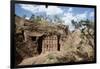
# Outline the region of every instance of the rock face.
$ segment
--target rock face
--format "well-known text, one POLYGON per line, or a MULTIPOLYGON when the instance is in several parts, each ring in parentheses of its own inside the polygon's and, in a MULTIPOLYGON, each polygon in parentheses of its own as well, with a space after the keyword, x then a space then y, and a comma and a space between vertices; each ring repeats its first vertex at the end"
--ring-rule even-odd
MULTIPOLYGON (((16 50, 18 54, 17 56, 18 56, 23 59, 30 58, 28 57, 33 57, 42 53, 50 52, 54 51, 58 51, 62 50, 61 48, 63 45, 64 44, 63 41, 66 37, 68 34, 68 30, 67 26, 62 25, 52 26, 49 25, 43 26, 41 24, 39 25, 35 23, 32 23, 32 22, 16 16, 15 18, 16 26, 16 32, 15 36, 16 46, 16 50)), ((19 58, 18 60, 16 56, 17 61, 15 62, 19 63, 19 59, 21 61, 19 58)))
POLYGON ((23 39, 24 38, 20 38, 23 36, 19 34, 19 35, 16 36, 16 53, 17 51, 16 60, 17 64, 20 60, 20 62, 24 59, 27 58, 32 57, 38 54, 37 49, 37 45, 31 41, 24 42, 23 39), (21 61, 20 59, 20 57, 22 59, 21 61), (22 40, 21 41, 21 39, 22 39, 22 40), (19 60, 18 58, 19 57, 19 60))
POLYGON ((68 27, 69 26, 60 25, 56 25, 52 26, 47 24, 45 25, 38 24, 36 23, 32 23, 31 21, 25 20, 19 17, 16 17, 16 31, 15 35, 16 47, 17 56, 16 54, 16 65, 27 65, 38 64, 42 64, 59 63, 73 62, 86 61, 94 61, 94 47, 95 49, 94 40, 94 30, 92 29, 88 29, 86 28, 82 30, 78 29, 73 32, 69 32, 68 27), (21 20, 23 21, 20 21, 21 20))
POLYGON ((82 34, 80 30, 75 30, 74 32, 69 34, 67 38, 67 39, 64 40, 64 44, 62 48, 61 49, 63 50, 59 51, 55 51, 43 53, 38 56, 29 58, 23 60, 19 65, 27 65, 42 64, 47 64, 58 63, 62 63, 77 62, 81 62, 94 61, 94 49, 87 41, 91 40, 89 39, 84 35, 82 34), (83 36, 85 39, 82 39, 83 36))

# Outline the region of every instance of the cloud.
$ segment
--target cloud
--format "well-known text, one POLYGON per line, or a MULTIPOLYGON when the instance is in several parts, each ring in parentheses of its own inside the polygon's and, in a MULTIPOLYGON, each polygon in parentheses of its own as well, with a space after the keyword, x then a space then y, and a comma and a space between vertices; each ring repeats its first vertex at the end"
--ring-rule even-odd
POLYGON ((94 12, 90 12, 90 17, 94 17, 94 12))
POLYGON ((86 11, 83 13, 79 14, 75 14, 71 12, 64 13, 64 17, 63 15, 62 20, 66 21, 62 24, 69 25, 70 32, 71 31, 75 29, 76 28, 72 25, 71 21, 73 20, 79 22, 81 20, 85 20, 87 17, 87 12, 86 11))
POLYGON ((53 15, 62 14, 63 12, 64 11, 60 8, 56 6, 48 6, 48 8, 46 8, 46 11, 47 15, 53 15))
POLYGON ((48 15, 53 15, 62 14, 63 12, 64 11, 60 8, 56 6, 48 6, 48 8, 47 8, 43 5, 38 6, 40 5, 30 5, 20 4, 20 7, 24 9, 25 10, 30 11, 32 13, 37 13, 44 12, 48 15))
POLYGON ((40 5, 36 6, 38 5, 32 5, 26 4, 28 5, 24 4, 19 4, 22 9, 29 11, 32 13, 41 12, 45 12, 45 10, 46 10, 44 5, 38 6, 40 5))
POLYGON ((73 13, 67 12, 69 13, 64 13, 64 18, 63 16, 62 20, 66 21, 62 24, 69 25, 69 29, 72 30, 74 30, 74 26, 72 25, 71 20, 75 19, 74 18, 73 13))
POLYGON ((69 7, 68 12, 72 12, 73 10, 74 9, 70 8, 69 7))
MULTIPOLYGON (((87 18, 87 14, 88 14, 86 10, 84 13, 78 14, 74 17, 76 18, 78 22, 81 20, 86 20, 87 18)), ((75 21, 76 21, 76 20, 75 19, 75 21)))
POLYGON ((25 17, 25 19, 29 20, 30 18, 29 17, 25 17))

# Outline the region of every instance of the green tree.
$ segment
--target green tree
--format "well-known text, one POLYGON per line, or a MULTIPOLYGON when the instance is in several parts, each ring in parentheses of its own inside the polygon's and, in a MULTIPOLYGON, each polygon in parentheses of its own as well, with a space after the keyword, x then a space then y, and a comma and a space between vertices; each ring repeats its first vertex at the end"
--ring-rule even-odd
POLYGON ((62 17, 58 15, 54 15, 54 22, 62 24, 64 21, 60 18, 62 17))
POLYGON ((71 22, 72 24, 76 29, 80 27, 79 23, 73 20, 71 22))

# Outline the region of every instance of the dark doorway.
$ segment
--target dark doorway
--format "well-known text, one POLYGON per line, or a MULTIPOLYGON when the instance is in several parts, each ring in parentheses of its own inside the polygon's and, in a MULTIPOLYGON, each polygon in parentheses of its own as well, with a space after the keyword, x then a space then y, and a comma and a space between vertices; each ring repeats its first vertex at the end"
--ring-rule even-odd
POLYGON ((60 51, 60 46, 59 42, 60 38, 60 35, 58 35, 57 38, 57 50, 60 51))
POLYGON ((38 42, 38 47, 37 48, 38 54, 41 54, 42 50, 42 37, 39 37, 38 42))
POLYGON ((60 44, 58 44, 58 51, 60 51, 60 44))

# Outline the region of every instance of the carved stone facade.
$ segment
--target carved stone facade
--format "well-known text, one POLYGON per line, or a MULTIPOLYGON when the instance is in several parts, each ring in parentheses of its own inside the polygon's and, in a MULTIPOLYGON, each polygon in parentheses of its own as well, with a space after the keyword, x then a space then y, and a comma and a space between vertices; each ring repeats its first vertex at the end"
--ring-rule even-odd
POLYGON ((47 51, 49 52, 52 51, 57 51, 58 47, 58 37, 55 35, 51 35, 53 36, 47 36, 43 39, 42 44, 42 51, 43 53, 47 51))
POLYGON ((16 48, 17 56, 21 58, 19 58, 17 59, 18 63, 21 62, 22 59, 35 56, 40 54, 42 53, 56 51, 61 51, 63 46, 64 46, 64 39, 66 39, 65 35, 66 37, 68 34, 68 27, 60 25, 60 26, 51 27, 49 26, 44 27, 39 25, 36 24, 38 23, 34 23, 28 20, 22 19, 24 18, 16 17, 15 16, 16 24, 15 22, 16 26, 16 37, 15 35, 16 39, 15 37, 16 41, 16 48), (47 28, 50 28, 48 29, 53 31, 47 31, 47 28))

